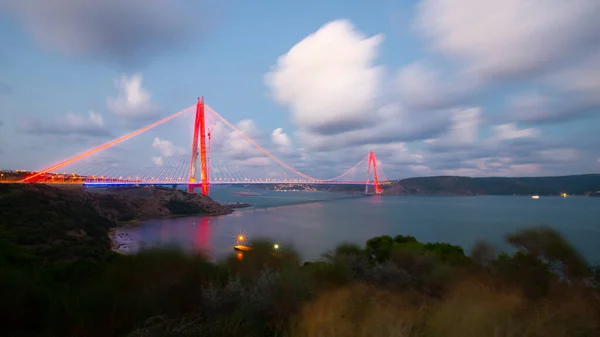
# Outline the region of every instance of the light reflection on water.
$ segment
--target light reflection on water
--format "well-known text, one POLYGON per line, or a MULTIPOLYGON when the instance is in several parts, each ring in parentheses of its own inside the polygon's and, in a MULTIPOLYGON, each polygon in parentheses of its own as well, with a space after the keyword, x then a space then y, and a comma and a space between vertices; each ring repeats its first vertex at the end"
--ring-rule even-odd
POLYGON ((600 199, 580 197, 562 198, 543 198, 536 200, 526 197, 427 197, 409 196, 387 197, 360 197, 321 192, 262 192, 261 196, 234 196, 231 189, 216 189, 213 198, 219 201, 236 201, 257 204, 256 208, 238 210, 232 214, 224 216, 175 218, 149 221, 136 228, 127 230, 132 238, 147 245, 177 244, 192 249, 202 250, 214 257, 220 257, 233 252, 236 237, 241 232, 251 238, 270 238, 284 245, 294 245, 305 259, 314 259, 341 242, 354 242, 363 244, 366 239, 378 235, 409 234, 422 241, 445 241, 463 246, 467 252, 478 239, 484 239, 503 249, 503 235, 524 226, 551 225, 561 231, 591 260, 600 259, 600 224, 597 219, 600 199))

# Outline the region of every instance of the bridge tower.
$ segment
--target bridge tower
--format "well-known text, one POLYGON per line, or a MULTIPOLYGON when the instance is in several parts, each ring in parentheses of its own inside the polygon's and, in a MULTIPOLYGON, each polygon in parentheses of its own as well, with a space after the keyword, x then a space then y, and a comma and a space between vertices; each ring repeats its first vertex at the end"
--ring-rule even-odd
POLYGON ((202 194, 208 195, 209 191, 209 169, 207 163, 206 131, 205 124, 205 120, 204 97, 199 97, 197 102, 192 144, 192 151, 190 165, 188 192, 193 193, 195 192, 196 182, 196 175, 198 160, 198 156, 200 156, 200 183, 202 194))
MULTIPOLYGON (((374 152, 371 150, 369 153, 368 164, 367 175, 368 173, 367 184, 369 181, 371 167, 373 170, 374 182, 375 194, 380 194, 382 193, 382 189, 379 183, 377 169, 377 160, 374 152)), ((367 193, 368 189, 368 183, 365 188, 365 193, 367 193)))

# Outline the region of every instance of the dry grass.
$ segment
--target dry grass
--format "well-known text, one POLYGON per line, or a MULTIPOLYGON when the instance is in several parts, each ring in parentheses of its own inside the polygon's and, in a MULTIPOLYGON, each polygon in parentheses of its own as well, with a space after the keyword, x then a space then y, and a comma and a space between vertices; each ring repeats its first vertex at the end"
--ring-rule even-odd
POLYGON ((519 332, 521 328, 515 318, 522 307, 524 302, 523 297, 518 292, 496 288, 490 285, 473 280, 460 283, 451 291, 447 297, 431 306, 427 321, 427 335, 432 336, 463 337, 487 336, 492 337, 503 337, 522 336, 519 332))
POLYGON ((370 286, 362 284, 358 284, 336 290, 328 291, 322 294, 314 301, 303 308, 296 322, 295 329, 291 335, 296 337, 362 336, 366 337, 407 336, 415 336, 425 316, 425 307, 420 300, 413 295, 395 293, 376 289, 370 286))
POLYGON ((362 336, 366 337, 373 336, 384 337, 388 336, 459 337, 517 337, 528 336, 535 337, 600 336, 600 322, 597 310, 583 294, 571 293, 563 294, 559 297, 538 302, 531 302, 519 291, 497 286, 475 279, 457 283, 442 300, 429 300, 409 292, 393 292, 381 290, 362 284, 357 284, 336 290, 324 292, 314 301, 303 307, 295 323, 291 337, 362 336))

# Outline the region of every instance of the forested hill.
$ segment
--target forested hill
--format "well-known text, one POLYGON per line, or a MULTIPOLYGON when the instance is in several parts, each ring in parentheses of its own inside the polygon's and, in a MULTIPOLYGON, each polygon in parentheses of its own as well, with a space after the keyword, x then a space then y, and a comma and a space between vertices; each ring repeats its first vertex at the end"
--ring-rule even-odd
POLYGON ((490 177, 478 178, 451 176, 419 177, 393 181, 388 185, 384 186, 384 194, 391 195, 407 194, 414 195, 559 195, 563 193, 570 195, 583 195, 600 196, 600 174, 577 175, 552 177, 524 177, 518 178, 490 177))

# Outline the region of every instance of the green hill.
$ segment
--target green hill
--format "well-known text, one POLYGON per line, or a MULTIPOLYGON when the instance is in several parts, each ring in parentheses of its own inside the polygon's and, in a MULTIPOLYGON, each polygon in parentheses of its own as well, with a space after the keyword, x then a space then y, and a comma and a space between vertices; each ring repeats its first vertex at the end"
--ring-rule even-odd
POLYGON ((394 181, 389 185, 384 186, 384 194, 391 195, 399 195, 403 194, 414 195, 530 195, 534 194, 541 195, 558 195, 565 193, 572 195, 600 195, 600 174, 579 175, 548 177, 489 177, 477 178, 453 176, 440 176, 411 178, 394 181))

